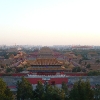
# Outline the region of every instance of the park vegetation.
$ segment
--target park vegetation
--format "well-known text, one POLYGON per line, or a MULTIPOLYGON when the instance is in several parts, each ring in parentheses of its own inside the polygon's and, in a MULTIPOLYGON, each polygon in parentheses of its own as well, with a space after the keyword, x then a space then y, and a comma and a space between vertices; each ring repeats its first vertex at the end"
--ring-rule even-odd
POLYGON ((1 79, 0 80, 0 100, 100 100, 100 85, 98 84, 94 85, 96 86, 92 88, 91 87, 90 83, 88 79, 85 81, 84 81, 81 79, 80 79, 73 84, 73 88, 72 86, 69 90, 67 85, 64 81, 62 84, 62 87, 60 88, 56 87, 58 86, 52 85, 51 85, 46 82, 43 85, 41 81, 38 81, 37 86, 36 84, 36 88, 33 89, 32 85, 30 84, 28 80, 26 80, 23 76, 20 82, 19 80, 16 85, 17 89, 16 96, 16 98, 14 98, 14 95, 7 86, 5 82, 1 79))
POLYGON ((100 76, 100 70, 96 71, 92 71, 88 72, 88 76, 100 76))

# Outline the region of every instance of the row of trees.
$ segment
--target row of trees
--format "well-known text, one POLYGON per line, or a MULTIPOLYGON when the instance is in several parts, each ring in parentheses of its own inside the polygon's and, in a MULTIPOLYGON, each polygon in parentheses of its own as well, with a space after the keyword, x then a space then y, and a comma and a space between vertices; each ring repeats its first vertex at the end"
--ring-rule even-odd
POLYGON ((69 90, 66 84, 67 83, 64 83, 63 81, 62 86, 63 87, 59 88, 54 85, 52 85, 45 83, 44 85, 39 81, 35 89, 32 89, 32 85, 24 78, 22 78, 22 81, 18 82, 17 85, 17 100, 100 100, 100 85, 96 85, 95 88, 91 88, 90 83, 87 79, 87 81, 83 81, 80 79, 79 81, 75 82, 72 88, 72 89, 69 90))
MULTIPOLYGON (((17 94, 16 96, 17 100, 100 100, 100 85, 96 85, 95 88, 91 88, 90 83, 87 79, 87 81, 83 81, 80 79, 79 81, 75 82, 72 88, 70 89, 68 89, 67 85, 63 81, 61 89, 59 88, 54 85, 47 84, 47 82, 43 85, 40 81, 38 82, 36 87, 34 90, 31 84, 24 78, 22 78, 22 80, 17 82, 17 94)), ((14 100, 13 95, 9 88, 7 86, 5 82, 1 79, 0 80, 0 100, 14 100)))
POLYGON ((100 71, 99 70, 97 71, 92 71, 88 72, 88 76, 99 76, 100 75, 100 71))

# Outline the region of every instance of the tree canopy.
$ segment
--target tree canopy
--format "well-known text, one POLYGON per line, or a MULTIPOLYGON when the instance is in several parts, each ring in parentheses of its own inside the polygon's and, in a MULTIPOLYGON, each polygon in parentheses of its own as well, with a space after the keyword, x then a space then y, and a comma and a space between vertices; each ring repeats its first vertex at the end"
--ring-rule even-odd
POLYGON ((80 72, 81 70, 81 68, 79 67, 74 67, 72 70, 72 72, 80 72))
POLYGON ((13 100, 13 95, 9 88, 7 86, 5 82, 0 78, 0 100, 13 100))
POLYGON ((88 80, 84 81, 83 82, 81 78, 79 81, 75 82, 71 91, 70 92, 69 99, 72 100, 94 100, 94 94, 92 88, 91 90, 90 82, 88 80))
POLYGON ((30 100, 32 98, 32 94, 33 90, 32 86, 23 76, 20 82, 19 80, 17 83, 17 100, 21 100, 19 99, 24 100, 30 100))
MULTIPOLYGON (((52 85, 48 83, 47 84, 43 84, 40 80, 37 84, 35 89, 34 90, 31 84, 30 84, 28 80, 23 77, 22 78, 21 80, 17 82, 17 100, 100 100, 100 84, 95 85, 94 89, 93 87, 92 89, 90 83, 88 79, 85 81, 84 81, 81 79, 80 79, 74 83, 73 87, 69 90, 68 91, 67 83, 63 82, 61 88, 59 88, 55 85, 52 85)), ((9 88, 7 86, 5 82, 0 78, 0 100, 14 100, 13 97, 13 95, 9 88)))
POLYGON ((96 84, 94 88, 94 96, 95 100, 100 100, 100 84, 96 84))

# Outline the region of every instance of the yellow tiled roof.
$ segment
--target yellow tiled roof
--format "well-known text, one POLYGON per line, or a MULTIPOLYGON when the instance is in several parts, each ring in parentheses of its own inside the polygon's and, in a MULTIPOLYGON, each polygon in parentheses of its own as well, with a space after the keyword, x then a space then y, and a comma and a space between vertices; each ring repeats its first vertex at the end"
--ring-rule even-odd
POLYGON ((50 68, 48 68, 44 67, 46 68, 42 67, 44 68, 40 67, 42 68, 36 67, 38 68, 28 67, 27 70, 66 70, 62 68, 52 68, 54 67, 50 68))
POLYGON ((42 59, 44 58, 39 58, 30 63, 32 65, 62 65, 64 63, 59 61, 57 59, 53 58, 49 59, 51 58, 44 59, 46 58, 42 59))

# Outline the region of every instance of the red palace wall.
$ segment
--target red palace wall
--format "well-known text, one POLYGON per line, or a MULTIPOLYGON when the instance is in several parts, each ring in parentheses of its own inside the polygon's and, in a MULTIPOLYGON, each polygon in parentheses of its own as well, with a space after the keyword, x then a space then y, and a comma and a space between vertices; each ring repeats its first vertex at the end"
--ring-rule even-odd
POLYGON ((51 84, 53 82, 55 82, 55 84, 62 84, 62 82, 66 82, 67 84, 68 80, 67 78, 51 78, 49 82, 51 84))
POLYGON ((75 72, 77 73, 71 72, 73 73, 66 73, 67 76, 87 76, 87 73, 79 73, 75 72))
MULTIPOLYGON (((50 78, 50 80, 48 80, 48 83, 51 84, 62 84, 62 82, 66 82, 67 83, 68 82, 68 78, 50 78)), ((43 83, 45 83, 45 80, 42 80, 42 78, 25 78, 32 84, 37 84, 39 80, 40 81, 43 83)))
POLYGON ((37 84, 39 80, 40 81, 43 83, 44 81, 43 82, 42 78, 25 78, 32 84, 37 84))

